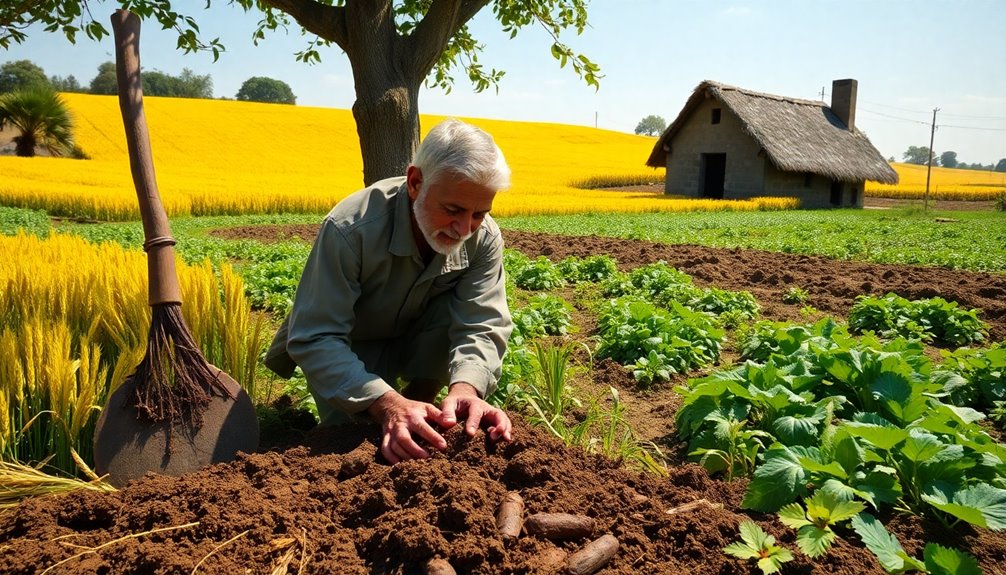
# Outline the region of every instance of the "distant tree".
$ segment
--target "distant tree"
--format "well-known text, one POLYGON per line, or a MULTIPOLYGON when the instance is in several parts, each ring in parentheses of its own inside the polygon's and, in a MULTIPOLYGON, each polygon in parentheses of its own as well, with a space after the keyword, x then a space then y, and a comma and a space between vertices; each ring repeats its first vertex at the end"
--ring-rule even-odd
POLYGON ((997 162, 995 166, 994 171, 999 172, 1006 172, 1006 158, 1002 158, 997 162))
MULTIPOLYGON (((208 75, 198 75, 188 68, 184 68, 178 77, 157 70, 141 72, 141 84, 145 95, 150 96, 189 98, 212 98, 212 78, 208 75)), ((90 89, 91 94, 112 95, 117 94, 117 82, 114 62, 106 62, 99 65, 98 74, 91 80, 90 89)))
POLYGON ((113 95, 117 94, 117 82, 115 68, 115 64, 110 61, 99 65, 97 75, 90 81, 90 93, 101 95, 113 95))
POLYGON ((43 69, 29 60, 19 60, 5 63, 0 68, 0 93, 5 93, 28 89, 49 87, 49 81, 43 69))
POLYGON ((894 156, 890 156, 888 159, 889 164, 890 163, 892 163, 896 162, 896 160, 894 156))
POLYGON ((959 169, 969 169, 969 165, 965 162, 959 162, 956 167, 959 169))
POLYGON ((251 77, 243 83, 236 95, 236 100, 271 103, 296 104, 296 98, 289 85, 282 81, 266 77, 251 77))
POLYGON ((958 166, 957 157, 957 153, 953 151, 944 151, 940 156, 940 165, 944 167, 950 168, 954 168, 958 166))
MULTIPOLYGON (((931 156, 935 159, 935 155, 932 155, 928 147, 910 146, 906 152, 903 155, 904 161, 911 164, 926 165, 929 161, 931 156)), ((936 165, 935 160, 934 165, 936 165)))
POLYGON ((54 76, 50 77, 49 82, 53 89, 58 92, 63 92, 78 93, 86 91, 79 83, 77 79, 72 74, 64 78, 59 76, 54 76))
POLYGON ((213 99, 213 83, 210 75, 198 75, 188 68, 184 68, 178 78, 180 82, 180 90, 179 97, 209 99, 213 99))
POLYGON ((637 125, 635 129, 636 134, 650 135, 651 136, 661 134, 666 128, 666 122, 662 117, 655 115, 648 115, 641 120, 637 125))
POLYGON ((6 94, 0 97, 0 130, 10 125, 19 133, 15 138, 15 152, 18 156, 27 157, 35 156, 36 147, 43 147, 51 154, 56 156, 72 153, 74 148, 72 132, 73 128, 69 110, 58 94, 47 87, 37 87, 6 94))

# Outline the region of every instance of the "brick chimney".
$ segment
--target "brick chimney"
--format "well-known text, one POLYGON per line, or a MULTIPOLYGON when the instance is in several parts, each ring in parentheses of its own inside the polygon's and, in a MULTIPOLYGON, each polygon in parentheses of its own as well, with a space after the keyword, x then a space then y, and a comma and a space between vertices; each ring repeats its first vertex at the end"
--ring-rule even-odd
POLYGON ((849 131, 853 131, 855 124, 855 120, 858 82, 854 79, 833 80, 831 109, 836 116, 845 123, 849 131))

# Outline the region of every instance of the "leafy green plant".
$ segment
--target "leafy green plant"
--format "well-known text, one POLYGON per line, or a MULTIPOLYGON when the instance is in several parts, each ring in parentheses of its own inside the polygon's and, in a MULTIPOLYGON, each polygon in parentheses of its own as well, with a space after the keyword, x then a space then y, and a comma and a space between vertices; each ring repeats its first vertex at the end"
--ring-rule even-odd
POLYGON ((545 256, 539 256, 536 258, 528 261, 513 273, 515 285, 519 288, 534 291, 550 290, 566 285, 560 270, 545 256))
POLYGON ((51 227, 48 215, 43 210, 37 210, 0 206, 0 234, 9 235, 14 235, 22 228, 26 233, 45 238, 49 233, 51 227))
POLYGON ((567 385, 571 359, 578 343, 570 342, 558 345, 536 341, 533 345, 533 354, 530 361, 534 369, 531 377, 527 379, 518 399, 534 413, 532 420, 544 425, 562 438, 561 430, 564 426, 564 416, 569 406, 580 405, 580 401, 572 396, 567 385))
POLYGON ((956 405, 965 405, 989 411, 990 417, 1006 403, 1006 348, 999 344, 994 344, 986 349, 961 348, 952 352, 942 350, 945 368, 960 375, 967 381, 967 385, 962 385, 952 390, 951 395, 956 405))
POLYGON ((670 380, 673 369, 668 366, 667 358, 655 350, 650 350, 648 356, 639 358, 633 363, 627 366, 631 371, 636 382, 642 386, 647 387, 655 382, 670 380))
POLYGON ((797 545, 803 553, 813 558, 823 555, 828 551, 837 536, 831 527, 852 518, 865 509, 864 503, 840 499, 831 492, 819 489, 813 496, 805 501, 806 509, 798 503, 792 503, 783 507, 778 514, 780 521, 791 528, 798 530, 797 545))
POLYGON ((883 568, 889 573, 898 574, 910 571, 918 571, 935 575, 980 575, 982 572, 976 559, 969 554, 952 548, 947 548, 934 543, 929 543, 925 546, 922 561, 907 555, 899 541, 870 513, 860 513, 852 518, 851 523, 852 528, 860 537, 867 548, 876 555, 883 568))
POLYGON ((698 458, 699 464, 712 474, 723 472, 727 481, 739 476, 748 476, 753 472, 758 461, 758 455, 773 439, 770 433, 748 427, 750 423, 734 410, 720 409, 707 414, 705 421, 712 426, 696 435, 689 445, 689 457, 698 458))
POLYGON ((809 296, 808 292, 804 289, 798 286, 790 286, 782 296, 782 302, 789 304, 804 304, 807 300, 809 296))
POLYGON ((960 309, 957 302, 949 302, 939 297, 928 299, 910 301, 893 293, 889 293, 882 297, 861 295, 849 312, 849 327, 855 331, 874 331, 884 337, 904 337, 939 341, 958 346, 984 341, 987 333, 987 325, 979 319, 977 309, 968 310, 960 309))
POLYGON ((746 520, 739 525, 741 541, 732 543, 726 546, 723 551, 728 554, 741 559, 750 560, 755 560, 758 568, 766 575, 777 572, 781 569, 782 564, 793 560, 793 555, 789 550, 781 546, 777 545, 774 537, 765 533, 754 521, 746 520))
POLYGON ((724 335, 723 331, 708 314, 692 311, 674 301, 669 308, 659 308, 637 297, 625 296, 602 304, 599 314, 598 329, 600 340, 597 350, 598 357, 609 357, 625 365, 638 365, 640 358, 650 359, 652 351, 662 356, 662 363, 669 373, 682 373, 715 360, 719 355, 724 335))
POLYGON ((559 296, 545 293, 532 296, 528 301, 528 308, 537 312, 541 318, 544 333, 548 335, 566 335, 572 326, 572 305, 559 296))

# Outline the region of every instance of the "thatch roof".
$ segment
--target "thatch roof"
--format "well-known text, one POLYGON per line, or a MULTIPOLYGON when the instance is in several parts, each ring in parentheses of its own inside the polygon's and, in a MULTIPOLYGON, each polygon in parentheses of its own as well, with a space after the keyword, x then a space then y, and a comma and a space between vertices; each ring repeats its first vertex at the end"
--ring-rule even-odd
POLYGON ((677 117, 657 141, 646 164, 653 167, 666 167, 666 145, 671 146, 673 139, 692 113, 708 95, 718 100, 741 120, 744 131, 756 140, 772 163, 782 171, 816 173, 834 180, 851 182, 868 180, 892 184, 898 181, 897 174, 863 133, 856 129, 850 131, 824 102, 796 99, 749 91, 710 81, 703 81, 694 91, 677 117))

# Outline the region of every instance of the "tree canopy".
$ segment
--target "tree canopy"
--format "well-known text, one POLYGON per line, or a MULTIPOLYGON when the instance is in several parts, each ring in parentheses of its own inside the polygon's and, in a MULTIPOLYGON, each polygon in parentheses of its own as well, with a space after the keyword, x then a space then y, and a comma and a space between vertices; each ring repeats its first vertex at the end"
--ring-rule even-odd
MULTIPOLYGON (((473 36, 466 23, 490 4, 494 17, 511 39, 528 26, 544 28, 551 37, 551 54, 563 68, 568 65, 587 84, 598 88, 600 75, 598 66, 560 40, 561 32, 572 29, 579 35, 587 25, 587 0, 327 0, 233 0, 245 10, 261 11, 262 18, 254 35, 256 42, 272 31, 285 29, 296 21, 309 39, 305 48, 296 54, 297 61, 320 62, 319 47, 335 44, 342 49, 351 64, 357 93, 353 111, 360 139, 365 183, 403 174, 419 141, 418 94, 423 83, 450 91, 454 83, 454 71, 461 70, 477 91, 498 86, 505 72, 484 66, 479 59, 484 46, 473 36)), ((104 23, 92 20, 93 6, 103 0, 41 0, 0 7, 0 48, 25 39, 24 28, 31 23, 41 23, 47 31, 61 32, 73 43, 79 33, 98 40, 109 33, 104 23)), ((210 50, 216 58, 225 47, 216 39, 203 40, 195 16, 177 11, 189 7, 179 0, 115 0, 118 5, 128 8, 145 20, 155 20, 162 27, 178 31, 178 46, 185 51, 210 50)))
MULTIPOLYGON (((935 161, 935 155, 931 153, 929 148, 925 146, 910 146, 903 156, 906 163, 922 165, 929 163, 931 155, 935 161)), ((934 161, 934 165, 938 165, 938 162, 934 161)))
POLYGON ((0 68, 0 93, 4 93, 35 88, 46 88, 51 85, 43 69, 29 60, 19 60, 5 63, 0 68))
POLYGON ((661 116, 655 115, 648 115, 641 120, 637 125, 635 129, 635 133, 644 135, 653 136, 663 133, 666 128, 666 121, 661 116))
POLYGON ((14 138, 17 156, 31 157, 36 154, 36 148, 41 147, 54 156, 71 154, 74 148, 73 125, 69 111, 62 100, 51 88, 36 86, 0 96, 0 129, 9 126, 16 130, 18 135, 14 138))
POLYGON ((250 78, 243 83, 236 95, 236 100, 271 103, 296 104, 296 98, 290 86, 282 81, 271 78, 255 76, 250 78))
MULTIPOLYGON (((201 98, 208 99, 213 97, 212 88, 213 84, 210 75, 198 75, 188 68, 184 68, 179 76, 173 76, 157 70, 141 72, 141 84, 145 96, 177 97, 182 98, 201 98)), ((98 66, 98 74, 90 81, 90 90, 91 94, 108 95, 116 95, 118 89, 114 62, 105 62, 98 66)))
POLYGON ((958 164, 957 157, 957 153, 953 151, 944 151, 940 156, 940 165, 944 167, 951 168, 955 168, 958 164))

